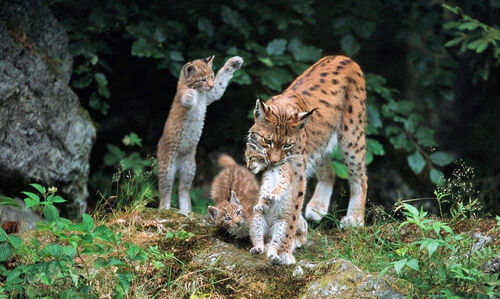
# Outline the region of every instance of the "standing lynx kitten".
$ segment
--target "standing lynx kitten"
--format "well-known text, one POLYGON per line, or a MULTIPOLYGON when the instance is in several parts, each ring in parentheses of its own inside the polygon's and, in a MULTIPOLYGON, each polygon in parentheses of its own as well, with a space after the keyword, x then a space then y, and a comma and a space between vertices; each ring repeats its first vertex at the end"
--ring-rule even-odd
POLYGON ((212 66, 214 55, 206 58, 192 61, 187 63, 182 67, 177 87, 177 92, 173 101, 164 129, 163 134, 158 144, 158 153, 157 151, 159 176, 160 209, 170 209, 172 188, 176 172, 179 171, 179 207, 181 212, 186 214, 191 212, 190 190, 196 169, 195 158, 196 148, 201 135, 207 106, 213 102, 221 98, 234 72, 240 68, 243 63, 243 59, 237 56, 230 58, 214 77, 212 66))
MULTIPOLYGON (((267 168, 290 163, 289 171, 293 173, 284 177, 290 177, 289 185, 293 186, 296 212, 287 219, 288 227, 285 233, 290 239, 297 224, 306 185, 306 177, 316 173, 318 181, 313 195, 305 210, 306 219, 319 220, 327 213, 334 182, 335 174, 330 163, 330 153, 338 143, 349 174, 350 198, 347 214, 341 221, 342 226, 362 226, 364 222, 364 214, 367 186, 367 180, 365 162, 366 149, 365 136, 365 110, 366 100, 365 79, 358 64, 348 57, 342 56, 327 56, 318 61, 297 78, 292 83, 283 93, 272 97, 265 103, 258 99, 254 112, 255 123, 250 130, 248 139, 253 141, 252 153, 255 157, 245 156, 253 169, 261 169, 263 160, 267 168), (264 151, 262 156, 256 155, 260 151, 264 151)), ((289 240, 285 240, 282 250, 287 251, 291 247, 289 240)))

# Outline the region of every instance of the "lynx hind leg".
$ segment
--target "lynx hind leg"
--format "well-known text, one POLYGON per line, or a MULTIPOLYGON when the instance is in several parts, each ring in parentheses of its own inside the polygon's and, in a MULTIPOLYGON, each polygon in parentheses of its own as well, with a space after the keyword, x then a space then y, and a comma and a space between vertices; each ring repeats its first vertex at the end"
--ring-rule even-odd
POLYGON ((159 170, 159 192, 160 196, 159 209, 171 209, 171 200, 172 190, 175 178, 175 174, 177 169, 176 166, 175 161, 173 159, 165 161, 160 161, 158 166, 159 170))
POLYGON ((304 217, 300 214, 295 233, 294 242, 294 249, 300 248, 306 244, 307 240, 308 224, 304 217))
POLYGON ((324 156, 317 164, 317 175, 318 181, 316 185, 314 193, 306 207, 305 213, 305 217, 310 220, 315 221, 319 221, 327 214, 329 206, 335 180, 335 173, 330 163, 330 159, 328 156, 324 156))
POLYGON ((180 174, 179 179, 179 206, 180 212, 184 214, 188 214, 192 212, 191 204, 190 191, 192 186, 192 182, 196 171, 196 165, 195 161, 194 154, 190 154, 179 157, 179 170, 180 174))
POLYGON ((365 204, 367 193, 367 181, 365 160, 366 154, 366 146, 364 126, 364 109, 363 112, 356 113, 350 112, 352 118, 348 118, 344 120, 342 136, 340 142, 340 147, 345 164, 348 169, 350 192, 350 197, 346 216, 341 219, 341 227, 364 226, 364 220, 365 204))

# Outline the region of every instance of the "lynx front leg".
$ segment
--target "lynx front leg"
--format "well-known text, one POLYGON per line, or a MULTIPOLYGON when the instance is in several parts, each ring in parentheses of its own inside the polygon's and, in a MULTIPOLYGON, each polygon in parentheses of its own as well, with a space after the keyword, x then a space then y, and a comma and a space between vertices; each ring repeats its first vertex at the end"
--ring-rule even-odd
POLYGON ((159 168, 159 190, 160 198, 159 209, 170 209, 171 205, 171 198, 172 188, 174 183, 176 170, 176 165, 172 158, 172 161, 160 161, 158 168, 159 168))
POLYGON ((220 99, 223 95, 228 85, 229 81, 233 76, 234 72, 239 69, 240 69, 243 63, 243 59, 238 56, 234 56, 227 60, 225 64, 218 72, 216 76, 214 86, 208 93, 208 98, 207 105, 211 104, 211 103, 220 99))
POLYGON ((266 220, 262 213, 258 212, 254 212, 251 222, 250 229, 250 235, 253 246, 250 251, 253 254, 262 254, 265 249, 264 242, 264 238, 267 231, 268 227, 266 220))
POLYGON ((287 220, 280 219, 275 221, 271 228, 271 235, 272 237, 268 245, 267 252, 267 256, 271 264, 281 264, 282 262, 280 257, 277 252, 283 247, 283 243, 288 236, 287 231, 287 220))
POLYGON ((311 199, 306 207, 305 213, 305 217, 310 220, 316 221, 320 221, 328 211, 329 206, 331 197, 333 191, 333 187, 335 179, 335 174, 333 169, 330 163, 330 157, 323 157, 321 161, 318 162, 318 168, 317 175, 318 181, 313 195, 311 199))
POLYGON ((191 153, 179 157, 179 170, 180 174, 179 179, 179 208, 181 213, 186 214, 191 213, 191 204, 190 191, 192 184, 193 179, 196 171, 195 154, 191 153))

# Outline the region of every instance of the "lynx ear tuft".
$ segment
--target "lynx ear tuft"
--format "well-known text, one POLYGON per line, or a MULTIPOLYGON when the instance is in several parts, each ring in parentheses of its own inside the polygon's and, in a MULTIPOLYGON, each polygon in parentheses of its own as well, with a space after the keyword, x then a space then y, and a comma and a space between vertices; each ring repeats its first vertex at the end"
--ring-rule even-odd
POLYGON ((209 216, 211 220, 211 221, 215 222, 216 219, 219 211, 218 212, 218 208, 214 206, 208 206, 207 211, 209 216))
POLYGON ((307 112, 303 112, 295 113, 294 122, 292 123, 292 127, 298 127, 299 129, 304 127, 305 124, 308 117, 309 118, 313 113, 313 112, 317 110, 319 108, 315 108, 307 112))
POLYGON ((215 57, 215 55, 211 55, 211 56, 201 59, 211 67, 214 59, 215 57))
POLYGON ((257 99, 256 104, 254 111, 254 119, 257 120, 265 121, 266 116, 269 111, 269 108, 261 99, 257 99))

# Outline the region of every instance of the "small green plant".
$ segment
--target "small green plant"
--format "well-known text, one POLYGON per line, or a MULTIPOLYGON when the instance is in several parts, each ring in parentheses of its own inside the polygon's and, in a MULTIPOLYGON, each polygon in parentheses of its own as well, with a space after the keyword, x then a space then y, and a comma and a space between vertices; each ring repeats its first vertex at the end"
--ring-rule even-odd
POLYGON ((394 260, 382 271, 381 275, 392 269, 401 277, 412 282, 415 289, 414 295, 425 294, 443 295, 448 298, 456 298, 472 296, 499 296, 498 288, 500 285, 498 281, 498 274, 488 274, 480 270, 483 264, 495 256, 492 248, 488 246, 473 251, 474 238, 469 234, 455 234, 453 230, 446 222, 429 218, 427 212, 405 203, 404 208, 405 221, 400 225, 400 229, 405 227, 416 232, 416 240, 408 244, 404 243, 394 249, 394 260))
POLYGON ((133 267, 133 262, 142 262, 148 259, 143 249, 136 245, 129 243, 122 244, 122 234, 113 232, 106 225, 96 225, 92 217, 87 214, 83 214, 82 221, 76 223, 60 216, 58 211, 54 204, 66 201, 56 194, 57 188, 46 188, 37 184, 30 184, 37 192, 22 192, 26 195, 25 202, 28 208, 42 208, 42 212, 47 221, 38 224, 38 230, 43 234, 41 238, 34 237, 28 242, 24 242, 20 237, 8 234, 0 227, 0 277, 5 281, 0 289, 0 294, 7 294, 12 297, 29 297, 50 296, 59 295, 61 299, 73 296, 89 298, 97 298, 96 292, 93 288, 96 282, 97 276, 95 272, 104 267, 106 272, 114 273, 114 298, 121 298, 129 292, 131 282, 134 276, 133 267), (115 253, 123 245, 126 249, 126 256, 119 257, 115 253), (90 260, 89 256, 97 257, 90 260), (47 240, 51 243, 46 244, 47 240))

